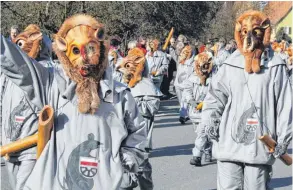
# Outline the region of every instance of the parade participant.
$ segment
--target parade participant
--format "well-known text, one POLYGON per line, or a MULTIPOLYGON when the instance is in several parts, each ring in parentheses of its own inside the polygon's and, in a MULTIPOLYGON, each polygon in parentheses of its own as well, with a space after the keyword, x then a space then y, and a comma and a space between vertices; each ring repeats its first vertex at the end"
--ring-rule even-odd
POLYGON ((166 52, 169 60, 168 74, 167 72, 166 75, 164 75, 163 81, 161 87, 161 92, 164 94, 161 99, 168 99, 173 96, 169 91, 171 81, 173 80, 173 74, 176 69, 178 57, 175 51, 175 47, 176 41, 174 37, 173 36, 170 40, 170 44, 166 52))
POLYGON ((163 52, 158 50, 159 41, 156 39, 150 39, 148 42, 147 46, 149 50, 148 51, 146 55, 147 65, 147 69, 148 67, 149 74, 153 82, 159 90, 163 79, 163 75, 168 71, 169 60, 168 62, 167 55, 163 52))
POLYGON ((218 43, 216 43, 217 48, 215 49, 214 53, 214 57, 213 61, 216 67, 216 71, 217 70, 221 67, 223 63, 230 55, 229 50, 228 52, 225 48, 226 44, 226 42, 224 38, 220 38, 218 43))
MULTIPOLYGON (((5 75, 1 72, 1 108, 1 143, 5 145, 36 133, 38 128, 37 124, 37 116, 35 113, 41 111, 27 99, 24 91, 5 75)), ((38 26, 34 25, 29 25, 23 32, 16 36, 13 40, 19 47, 33 59, 38 59, 39 62, 45 66, 52 66, 51 61, 52 48, 47 36, 43 37, 38 26)), ((36 161, 36 148, 34 147, 18 152, 9 154, 6 158, 5 169, 7 170, 9 183, 12 188, 17 190, 22 189, 33 168, 36 161)))
POLYGON ((141 36, 142 37, 139 37, 137 41, 138 41, 137 46, 139 48, 143 51, 146 56, 147 52, 147 48, 146 50, 147 42, 146 38, 141 36))
POLYGON ((13 41, 19 33, 20 31, 18 26, 17 25, 13 25, 10 30, 10 37, 9 35, 8 40, 13 41))
POLYGON ((18 35, 17 36, 13 41, 13 43, 17 44, 24 52, 28 54, 28 56, 34 59, 40 63, 44 66, 49 68, 51 69, 51 71, 54 66, 54 64, 52 60, 52 43, 50 39, 47 35, 43 34, 38 26, 34 24, 31 24, 26 27, 24 31, 18 35))
POLYGON ((212 155, 211 152, 212 144, 208 138, 204 130, 197 130, 197 126, 200 124, 203 101, 208 91, 208 87, 211 80, 212 70, 213 68, 212 57, 211 53, 204 52, 195 56, 193 64, 194 64, 194 71, 188 78, 185 82, 186 87, 185 88, 182 95, 184 97, 184 101, 188 103, 189 105, 188 113, 197 135, 195 142, 195 146, 192 151, 193 157, 190 161, 190 165, 201 166, 201 158, 204 151, 205 155, 205 162, 211 162, 212 155))
POLYGON ((180 105, 180 111, 179 109, 180 115, 179 120, 181 124, 185 124, 185 122, 189 120, 187 103, 184 101, 184 97, 182 96, 183 90, 187 87, 185 81, 190 75, 193 72, 194 68, 193 64, 194 60, 194 55, 192 55, 192 50, 191 46, 187 45, 182 50, 179 57, 179 63, 177 69, 176 77, 174 83, 175 88, 177 97, 180 105))
POLYGON ((265 47, 269 46, 270 34, 270 21, 262 12, 250 10, 244 13, 237 19, 235 29, 235 37, 238 48, 224 63, 216 75, 214 75, 203 104, 202 118, 200 127, 204 127, 208 135, 212 139, 213 145, 213 155, 218 161, 217 166, 218 170, 217 177, 217 189, 267 189, 272 173, 272 166, 276 158, 286 153, 287 148, 291 140, 292 124, 292 102, 291 98, 292 90, 290 87, 286 69, 286 63, 278 56, 273 56, 272 51, 265 55, 263 51, 265 47), (262 136, 267 134, 277 142, 275 149, 273 153, 258 139, 262 136))
POLYGON ((134 171, 138 171, 138 166, 144 161, 145 153, 146 133, 145 122, 139 113, 138 109, 132 96, 125 87, 112 80, 112 73, 109 73, 107 56, 108 50, 104 37, 103 25, 91 16, 82 14, 73 16, 65 20, 54 39, 53 50, 57 55, 60 62, 60 69, 55 69, 53 74, 30 58, 12 44, 1 37, 1 71, 24 91, 26 92, 26 98, 40 109, 47 104, 51 105, 54 110, 54 126, 50 139, 37 162, 25 185, 25 189, 118 189, 121 184, 122 176, 134 171))
POLYGON ((112 68, 113 78, 113 79, 119 82, 123 81, 122 80, 122 73, 117 70, 116 68, 121 62, 123 58, 122 54, 120 53, 120 49, 121 39, 118 37, 113 37, 110 41, 110 46, 108 56, 109 61, 110 65, 108 65, 112 68))
MULTIPOLYGON (((154 117, 158 110, 159 109, 160 101, 159 97, 163 94, 159 91, 149 78, 145 66, 145 59, 143 51, 138 48, 133 48, 135 49, 130 50, 128 55, 124 58, 122 63, 119 67, 119 70, 123 73, 123 77, 124 81, 129 87, 134 98, 138 106, 139 111, 145 120, 147 124, 148 136, 147 151, 152 150, 152 133, 154 125, 154 117)), ((139 183, 140 189, 153 189, 153 185, 151 176, 152 170, 150 163, 146 160, 140 167, 140 171, 137 176, 139 183)))

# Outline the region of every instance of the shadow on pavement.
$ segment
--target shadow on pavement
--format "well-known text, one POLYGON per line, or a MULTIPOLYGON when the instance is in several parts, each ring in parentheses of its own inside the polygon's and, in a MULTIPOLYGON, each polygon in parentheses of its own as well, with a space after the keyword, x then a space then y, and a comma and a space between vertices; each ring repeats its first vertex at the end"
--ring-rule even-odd
POLYGON ((154 157, 173 156, 180 155, 192 155, 192 151, 191 149, 193 148, 194 144, 186 144, 188 145, 184 145, 174 146, 166 147, 155 149, 152 150, 150 156, 151 158, 154 157))
POLYGON ((292 176, 288 177, 280 178, 273 178, 270 183, 270 187, 273 188, 279 188, 288 186, 292 185, 292 176))

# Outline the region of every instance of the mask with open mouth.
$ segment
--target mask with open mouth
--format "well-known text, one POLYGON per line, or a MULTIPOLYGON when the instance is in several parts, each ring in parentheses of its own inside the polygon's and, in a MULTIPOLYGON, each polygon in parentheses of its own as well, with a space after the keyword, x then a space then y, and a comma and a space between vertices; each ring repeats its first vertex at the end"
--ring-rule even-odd
POLYGON ((260 70, 260 62, 261 56, 264 50, 270 43, 270 36, 271 30, 270 25, 270 21, 262 12, 250 10, 241 15, 236 21, 235 30, 234 36, 238 47, 240 51, 245 57, 245 68, 246 72, 251 73, 253 72, 257 74, 260 70))
POLYGON ((145 58, 144 54, 142 50, 138 48, 134 48, 129 51, 127 56, 124 58, 122 62, 116 69, 123 73, 123 78, 124 82, 128 84, 128 87, 132 88, 133 87, 140 81, 142 80, 142 73, 144 69, 145 59, 145 58))
POLYGON ((212 61, 212 57, 211 53, 206 52, 202 52, 204 53, 201 53, 196 56, 195 57, 194 61, 195 73, 200 79, 200 83, 203 85, 206 85, 206 80, 211 72, 212 70, 213 65, 212 61))
POLYGON ((34 24, 29 24, 31 25, 27 26, 25 30, 21 33, 12 41, 21 48, 24 52, 28 54, 28 56, 34 59, 36 59, 40 51, 41 44, 43 37, 39 27, 38 26, 34 24))
POLYGON ((94 113, 98 108, 100 103, 100 99, 98 95, 99 83, 108 64, 107 59, 107 49, 104 43, 104 32, 103 25, 99 23, 96 19, 87 15, 79 14, 71 17, 65 20, 60 29, 54 38, 53 49, 56 54, 69 78, 77 83, 76 93, 78 98, 78 108, 80 113, 94 113))

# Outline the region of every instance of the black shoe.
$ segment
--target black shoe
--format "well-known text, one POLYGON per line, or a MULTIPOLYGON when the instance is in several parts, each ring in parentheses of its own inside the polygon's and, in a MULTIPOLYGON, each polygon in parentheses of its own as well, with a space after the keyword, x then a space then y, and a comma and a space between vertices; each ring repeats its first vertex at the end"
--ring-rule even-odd
POLYGON ((170 97, 167 95, 162 95, 164 96, 160 97, 160 100, 168 100, 170 97))
POLYGON ((180 117, 179 120, 181 124, 185 124, 186 120, 184 117, 180 117))
POLYGON ((212 162, 212 154, 210 153, 206 153, 205 156, 205 162, 212 162))
POLYGON ((185 123, 186 122, 191 119, 188 117, 186 117, 185 119, 185 123))
POLYGON ((201 166, 201 157, 196 157, 192 156, 194 157, 190 160, 190 164, 196 166, 201 166))

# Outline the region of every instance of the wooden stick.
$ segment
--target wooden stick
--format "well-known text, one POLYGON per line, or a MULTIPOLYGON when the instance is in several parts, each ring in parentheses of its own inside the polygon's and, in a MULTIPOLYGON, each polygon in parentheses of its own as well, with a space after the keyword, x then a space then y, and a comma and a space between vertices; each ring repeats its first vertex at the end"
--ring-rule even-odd
POLYGON ((174 32, 174 28, 172 27, 166 40, 164 45, 162 49, 164 51, 167 49, 169 42, 174 32))

